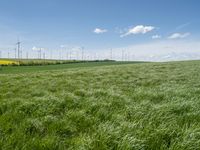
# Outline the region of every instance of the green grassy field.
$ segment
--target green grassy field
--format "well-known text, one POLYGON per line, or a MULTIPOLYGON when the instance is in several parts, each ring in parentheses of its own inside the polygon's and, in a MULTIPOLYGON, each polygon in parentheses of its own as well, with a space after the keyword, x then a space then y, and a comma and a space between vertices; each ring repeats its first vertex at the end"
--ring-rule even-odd
POLYGON ((146 62, 120 62, 110 61, 106 61, 104 62, 73 62, 65 64, 60 64, 48 65, 44 65, 26 66, 5 66, 1 67, 0 65, 0 74, 20 73, 31 72, 45 71, 54 70, 60 70, 74 68, 92 67, 101 66, 118 65, 129 64, 144 63, 146 62))
POLYGON ((162 149, 179 150, 196 150, 200 149, 200 61, 189 61, 187 62, 155 63, 123 64, 119 65, 101 65, 90 67, 62 67, 56 70, 52 69, 25 71, 23 67, 20 71, 12 71, 16 69, 10 68, 2 69, 0 76, 0 149, 4 150, 11 149, 52 149, 87 149, 102 150, 106 149, 133 150, 158 150, 162 149))

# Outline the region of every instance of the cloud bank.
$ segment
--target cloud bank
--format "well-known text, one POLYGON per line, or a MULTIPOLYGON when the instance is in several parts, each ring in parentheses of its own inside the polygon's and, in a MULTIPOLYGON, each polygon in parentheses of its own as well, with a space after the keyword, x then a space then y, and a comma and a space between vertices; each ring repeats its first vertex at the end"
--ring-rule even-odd
POLYGON ((135 45, 124 47, 113 49, 113 53, 117 54, 116 55, 117 60, 121 60, 121 59, 122 49, 126 55, 127 53, 127 57, 129 57, 129 60, 135 60, 154 61, 164 61, 181 60, 200 59, 200 43, 197 41, 187 41, 187 42, 184 40, 177 41, 169 40, 164 40, 160 41, 153 41, 149 43, 146 43, 135 45))

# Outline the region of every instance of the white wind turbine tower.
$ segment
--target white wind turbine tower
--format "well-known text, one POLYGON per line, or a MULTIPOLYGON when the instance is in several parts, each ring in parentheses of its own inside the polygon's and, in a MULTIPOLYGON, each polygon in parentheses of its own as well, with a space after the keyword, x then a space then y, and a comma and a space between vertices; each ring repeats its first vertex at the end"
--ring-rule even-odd
POLYGON ((81 50, 81 58, 83 62, 84 59, 84 47, 82 45, 81 50))
POLYGON ((79 47, 75 46, 72 46, 72 47, 70 51, 70 60, 74 60, 78 59, 78 53, 79 47))
POLYGON ((66 49, 66 60, 70 59, 69 58, 69 55, 68 48, 69 50, 68 46, 64 45, 60 45, 61 48, 64 52, 64 54, 66 49))
POLYGON ((114 59, 113 58, 113 51, 111 47, 110 54, 110 60, 114 59))
POLYGON ((65 57, 63 57, 63 52, 65 55, 65 49, 66 51, 66 59, 68 59, 68 50, 67 52, 68 46, 64 45, 60 45, 61 50, 59 52, 59 59, 62 60, 60 59, 65 59, 65 57))
POLYGON ((37 51, 38 53, 38 59, 42 59, 42 50, 44 50, 44 48, 38 48, 34 46, 32 49, 33 51, 37 51))
POLYGON ((20 43, 19 38, 17 44, 16 42, 17 47, 17 51, 18 59, 20 59, 20 54, 21 50, 20 52, 21 46, 21 41, 20 43))
POLYGON ((124 60, 124 51, 123 49, 121 55, 122 55, 121 58, 123 62, 124 60))
POLYGON ((14 56, 16 60, 17 56, 17 49, 15 47, 14 50, 15 56, 14 56))
POLYGON ((3 49, 5 48, 0 48, 0 58, 3 58, 3 49))
POLYGON ((7 56, 9 60, 10 56, 10 52, 8 50, 8 56, 7 56))
POLYGON ((76 55, 77 59, 78 60, 83 60, 84 58, 84 47, 75 47, 75 49, 77 52, 77 57, 76 55))

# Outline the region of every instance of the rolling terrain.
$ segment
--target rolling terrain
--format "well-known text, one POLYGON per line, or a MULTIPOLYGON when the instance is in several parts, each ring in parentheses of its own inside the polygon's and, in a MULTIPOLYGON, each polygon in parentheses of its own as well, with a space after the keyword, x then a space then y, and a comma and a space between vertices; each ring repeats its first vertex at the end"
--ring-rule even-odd
POLYGON ((11 149, 92 149, 101 150, 106 149, 133 150, 168 149, 172 150, 195 149, 200 149, 200 61, 187 61, 185 62, 153 63, 138 63, 106 65, 89 65, 86 67, 79 66, 75 67, 63 67, 64 65, 59 69, 49 66, 42 70, 34 67, 28 71, 24 67, 12 68, 2 68, 0 75, 0 149, 4 150, 11 149))

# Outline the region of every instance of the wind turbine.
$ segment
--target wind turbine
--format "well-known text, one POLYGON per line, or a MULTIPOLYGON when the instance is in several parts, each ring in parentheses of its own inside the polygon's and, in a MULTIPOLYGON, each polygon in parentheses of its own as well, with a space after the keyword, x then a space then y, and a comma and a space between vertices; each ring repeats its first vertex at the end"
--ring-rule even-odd
POLYGON ((122 55, 121 58, 123 62, 124 60, 124 50, 122 50, 122 54, 120 55, 122 55))
POLYGON ((80 47, 81 51, 81 58, 83 62, 84 59, 84 47, 82 47, 84 46, 80 47))
POLYGON ((18 49, 14 48, 15 54, 15 60, 17 56, 16 55, 17 51, 16 53, 17 50, 18 49))
POLYGON ((10 52, 8 50, 8 60, 10 57, 10 52))
POLYGON ((26 52, 26 59, 29 59, 29 54, 30 53, 26 52))
POLYGON ((32 49, 33 51, 37 51, 38 53, 38 59, 41 59, 42 57, 42 50, 44 50, 44 48, 38 48, 34 46, 32 49))
POLYGON ((19 38, 17 44, 16 42, 17 47, 18 59, 20 59, 20 54, 21 42, 20 43, 19 38))
POLYGON ((113 50, 111 48, 110 53, 110 60, 114 59, 113 58, 113 50))

